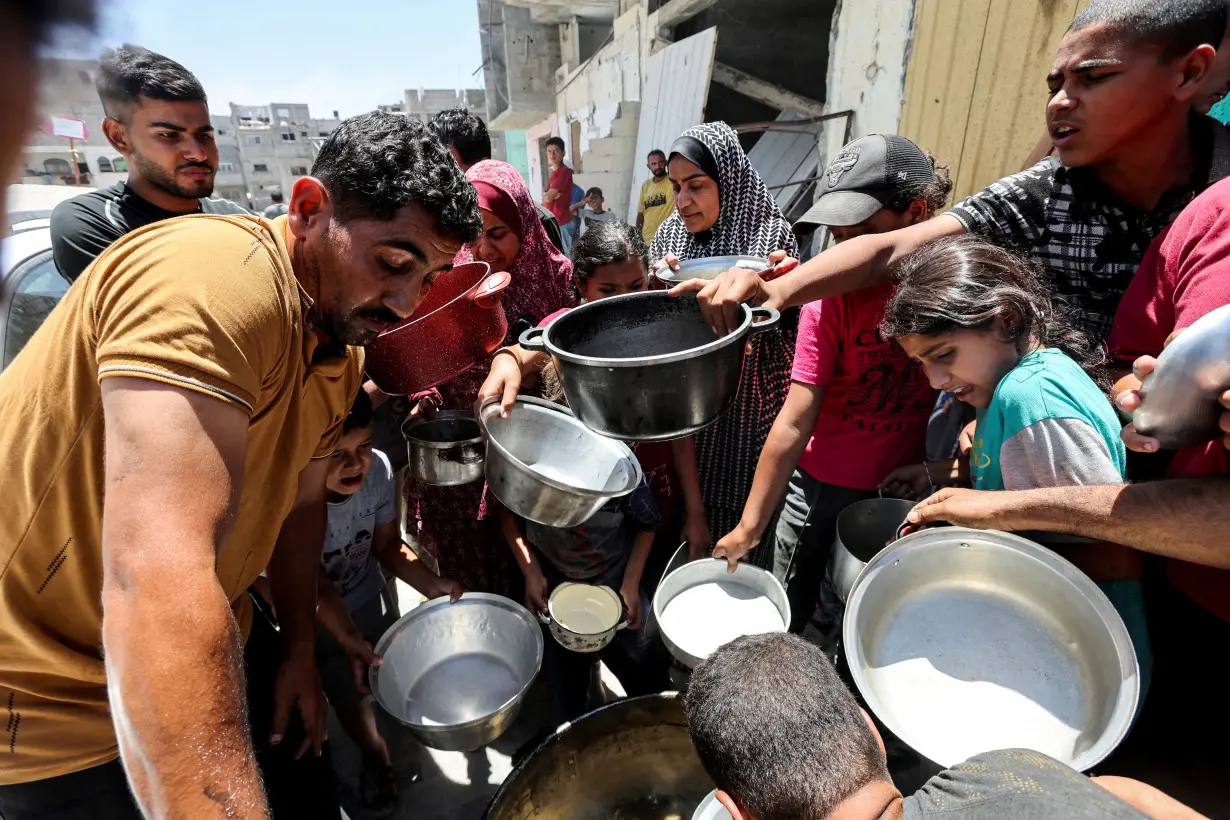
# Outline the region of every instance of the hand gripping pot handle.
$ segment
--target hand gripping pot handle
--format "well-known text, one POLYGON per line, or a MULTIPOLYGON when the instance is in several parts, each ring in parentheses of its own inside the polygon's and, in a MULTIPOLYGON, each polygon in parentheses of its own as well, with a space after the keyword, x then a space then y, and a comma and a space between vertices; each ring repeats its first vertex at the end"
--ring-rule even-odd
POLYGON ((544 335, 547 328, 539 327, 524 330, 518 340, 518 344, 525 350, 533 352, 545 352, 546 348, 544 340, 544 335))
POLYGON ((776 327, 780 321, 780 312, 775 308, 764 306, 750 308, 753 323, 750 332, 755 333, 761 333, 772 329, 776 327))

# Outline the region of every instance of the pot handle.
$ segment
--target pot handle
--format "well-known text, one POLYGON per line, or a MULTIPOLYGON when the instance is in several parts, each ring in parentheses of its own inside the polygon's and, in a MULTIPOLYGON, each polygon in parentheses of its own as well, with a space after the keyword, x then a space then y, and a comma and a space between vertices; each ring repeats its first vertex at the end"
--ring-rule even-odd
POLYGON ((546 346, 543 338, 547 328, 537 327, 528 329, 521 334, 518 340, 518 344, 525 350, 535 352, 546 352, 546 346))
POLYGON ((770 330, 776 327, 780 320, 780 312, 774 308, 761 306, 751 308, 752 325, 751 330, 752 333, 759 333, 770 330))
POLYGON ((512 277, 509 272, 497 272, 487 277, 476 291, 470 298, 473 303, 483 309, 493 309, 499 305, 502 291, 510 284, 512 277))
POLYGON ((544 625, 551 625, 551 619, 549 615, 540 611, 535 613, 534 613, 539 621, 544 625))
POLYGON ((614 627, 615 631, 623 630, 630 625, 629 612, 626 604, 623 600, 621 595, 609 586, 604 585, 600 588, 610 591, 619 600, 621 607, 621 621, 614 627))

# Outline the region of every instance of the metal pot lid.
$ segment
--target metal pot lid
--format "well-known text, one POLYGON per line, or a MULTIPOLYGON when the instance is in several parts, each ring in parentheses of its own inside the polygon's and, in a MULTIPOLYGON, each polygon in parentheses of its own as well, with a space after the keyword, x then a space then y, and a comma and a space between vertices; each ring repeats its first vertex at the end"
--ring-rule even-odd
POLYGON ((772 267, 768 259, 760 257, 738 255, 705 257, 680 261, 678 272, 665 266, 654 274, 662 282, 676 283, 693 279, 713 280, 733 267, 759 272, 767 270, 772 267))
POLYGON ((947 768, 981 752, 1014 747, 1035 749, 1083 771, 1097 764, 1114 750, 1129 731, 1138 703, 1140 678, 1134 647, 1121 618, 1096 584, 1069 562, 1044 547, 1009 533, 951 527, 919 531, 888 545, 865 566, 855 582, 844 614, 843 643, 852 678, 869 709, 896 735, 923 756, 947 768))

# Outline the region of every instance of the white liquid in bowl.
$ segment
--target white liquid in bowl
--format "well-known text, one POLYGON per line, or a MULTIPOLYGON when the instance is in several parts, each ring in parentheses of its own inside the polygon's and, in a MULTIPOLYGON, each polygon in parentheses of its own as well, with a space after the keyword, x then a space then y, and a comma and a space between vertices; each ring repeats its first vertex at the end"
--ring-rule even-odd
POLYGON ((731 581, 705 582, 688 588, 668 602, 661 615, 661 628, 680 649, 694 657, 705 658, 725 644, 741 636, 785 631, 786 626, 777 607, 769 598, 755 593, 747 586, 731 581))

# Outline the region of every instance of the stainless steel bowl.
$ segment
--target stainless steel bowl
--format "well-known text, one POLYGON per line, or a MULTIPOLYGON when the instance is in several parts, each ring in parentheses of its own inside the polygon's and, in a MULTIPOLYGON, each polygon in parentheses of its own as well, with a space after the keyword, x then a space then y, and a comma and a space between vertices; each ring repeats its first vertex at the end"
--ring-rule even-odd
POLYGON ((701 764, 688 733, 684 712, 676 692, 620 700, 564 725, 540 745, 510 773, 490 802, 484 816, 490 820, 598 820, 688 817, 714 785, 701 764))
POLYGON ((1218 402, 1220 394, 1230 387, 1230 304, 1212 311, 1199 319, 1177 336, 1158 358, 1156 369, 1144 381, 1141 389, 1142 403, 1133 416, 1133 422, 1138 432, 1157 439, 1164 449, 1176 449, 1220 438, 1218 420, 1223 409, 1218 402))
POLYGON ((679 270, 675 271, 665 266, 653 274, 657 279, 671 286, 692 279, 712 280, 734 267, 760 272, 767 270, 772 266, 767 258, 744 256, 719 256, 692 259, 680 262, 679 270))
POLYGON ((695 294, 673 297, 662 291, 627 294, 586 304, 556 319, 548 327, 529 329, 520 336, 520 345, 527 350, 545 351, 552 357, 570 408, 586 426, 603 435, 623 440, 646 441, 670 440, 692 434, 715 422, 733 403, 741 381, 746 344, 751 335, 772 330, 781 318, 775 309, 740 305, 741 324, 727 336, 717 337, 702 316, 695 294))
POLYGON ((781 632, 786 631, 791 619, 790 606, 784 588, 771 573, 745 563, 740 563, 735 573, 729 573, 726 559, 703 558, 686 564, 666 575, 653 596, 652 612, 665 645, 676 659, 691 670, 705 658, 690 653, 679 644, 680 636, 671 637, 669 624, 663 622, 663 614, 669 603, 685 591, 702 584, 721 583, 730 585, 732 598, 767 598, 777 609, 782 619, 781 632))
POLYGON ((536 619, 521 605, 500 596, 484 593, 467 593, 453 605, 444 597, 422 604, 396 622, 374 647, 384 662, 371 668, 370 678, 373 695, 382 708, 411 731, 425 745, 446 751, 470 751, 483 747, 501 735, 513 723, 525 695, 541 666, 544 640, 536 619))
POLYGON ((835 589, 840 599, 846 601, 859 574, 868 561, 896 539, 896 533, 916 503, 899 499, 885 498, 874 498, 856 502, 845 508, 838 516, 832 554, 833 567, 832 576, 835 589))
POLYGON ((844 612, 843 643, 852 677, 870 709, 901 740, 938 765, 948 768, 977 753, 1006 748, 1027 748, 1043 752, 1083 772, 1114 751, 1131 727, 1139 695, 1139 673, 1135 652, 1125 626, 1107 598, 1089 578, 1052 551, 1012 534, 942 527, 905 536, 880 552, 860 573, 844 612))
POLYGON ((484 449, 480 427, 473 414, 454 410, 442 410, 431 419, 409 419, 403 424, 402 433, 407 442, 410 474, 420 482, 438 486, 459 486, 483 479, 484 449))
POLYGON ((485 473, 490 491, 507 507, 519 516, 550 527, 567 528, 583 524, 609 500, 630 494, 642 481, 641 467, 630 449, 621 442, 600 436, 578 421, 567 408, 532 397, 520 396, 507 420, 499 416, 497 404, 488 404, 480 410, 479 417, 488 439, 485 473))

